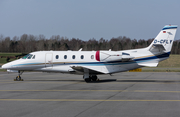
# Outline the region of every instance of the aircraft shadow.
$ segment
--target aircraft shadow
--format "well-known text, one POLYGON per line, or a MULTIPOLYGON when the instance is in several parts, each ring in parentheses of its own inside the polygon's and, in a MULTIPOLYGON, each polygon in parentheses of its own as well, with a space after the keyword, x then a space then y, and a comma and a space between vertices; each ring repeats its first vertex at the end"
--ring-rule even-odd
POLYGON ((105 79, 103 80, 103 79, 98 81, 88 82, 89 83, 97 83, 110 82, 128 82, 126 83, 131 82, 139 82, 139 83, 141 82, 148 83, 148 82, 151 83, 149 82, 154 83, 152 82, 156 83, 154 82, 161 83, 179 83, 180 81, 180 80, 124 80, 110 79, 105 79))
MULTIPOLYGON (((98 83, 113 82, 145 82, 143 83, 147 82, 151 82, 166 83, 179 83, 180 81, 180 80, 173 80, 175 81, 171 80, 124 80, 110 79, 100 79, 99 81, 95 81, 87 82, 88 83, 98 83)), ((46 82, 86 82, 83 80, 24 80, 27 81, 34 81, 39 82, 37 81, 46 82)))
POLYGON ((169 83, 180 82, 180 79, 179 81, 177 80, 172 81, 174 80, 119 80, 116 82, 154 82, 165 83, 169 83))
MULTIPOLYGON (((34 81, 41 82, 39 81, 44 82, 85 82, 84 80, 45 80, 41 79, 43 80, 24 80, 27 81, 34 81)), ((118 80, 114 79, 101 79, 103 80, 95 81, 87 82, 88 83, 97 83, 110 82, 114 82, 118 80)))
POLYGON ((41 79, 43 80, 24 80, 27 81, 35 81, 48 82, 84 82, 84 80, 45 80, 41 79))
POLYGON ((86 83, 98 83, 111 82, 116 82, 118 80, 116 79, 100 79, 102 80, 88 82, 86 83))

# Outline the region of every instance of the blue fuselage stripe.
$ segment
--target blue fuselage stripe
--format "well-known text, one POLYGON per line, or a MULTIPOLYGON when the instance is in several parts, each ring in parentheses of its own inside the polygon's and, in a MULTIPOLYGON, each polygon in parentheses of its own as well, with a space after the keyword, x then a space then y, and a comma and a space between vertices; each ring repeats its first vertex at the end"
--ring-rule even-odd
POLYGON ((162 58, 169 57, 170 53, 169 51, 168 53, 166 53, 159 55, 145 58, 135 59, 133 60, 136 61, 146 60, 153 59, 162 58))

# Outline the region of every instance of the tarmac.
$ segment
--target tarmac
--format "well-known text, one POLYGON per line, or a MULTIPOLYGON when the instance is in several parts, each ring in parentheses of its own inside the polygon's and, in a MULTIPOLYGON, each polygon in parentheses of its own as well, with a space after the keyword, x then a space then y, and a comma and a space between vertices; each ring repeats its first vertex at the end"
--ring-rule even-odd
POLYGON ((68 117, 178 117, 180 114, 180 72, 128 72, 118 73, 111 76, 109 75, 100 75, 97 77, 101 80, 97 82, 86 83, 83 79, 81 75, 66 74, 56 73, 50 73, 26 72, 21 76, 25 81, 13 81, 17 74, 13 73, 9 74, 4 72, 0 72, 0 117, 68 117))

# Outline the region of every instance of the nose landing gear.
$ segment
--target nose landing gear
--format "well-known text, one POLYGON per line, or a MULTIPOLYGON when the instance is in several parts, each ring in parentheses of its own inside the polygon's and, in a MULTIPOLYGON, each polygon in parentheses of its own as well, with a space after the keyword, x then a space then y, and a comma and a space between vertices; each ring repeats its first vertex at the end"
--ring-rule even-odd
POLYGON ((23 81, 23 78, 22 80, 20 74, 21 76, 24 71, 18 71, 18 77, 17 75, 16 79, 13 80, 16 81, 23 81))

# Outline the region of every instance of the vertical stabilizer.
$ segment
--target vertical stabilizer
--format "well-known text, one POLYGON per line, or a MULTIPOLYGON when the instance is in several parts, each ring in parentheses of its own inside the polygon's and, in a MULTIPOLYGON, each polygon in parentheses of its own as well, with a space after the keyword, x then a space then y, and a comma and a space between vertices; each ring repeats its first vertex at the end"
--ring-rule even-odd
POLYGON ((174 40, 177 28, 177 25, 168 25, 164 26, 164 27, 153 41, 148 48, 150 51, 158 51, 171 52, 172 45, 174 40))

